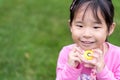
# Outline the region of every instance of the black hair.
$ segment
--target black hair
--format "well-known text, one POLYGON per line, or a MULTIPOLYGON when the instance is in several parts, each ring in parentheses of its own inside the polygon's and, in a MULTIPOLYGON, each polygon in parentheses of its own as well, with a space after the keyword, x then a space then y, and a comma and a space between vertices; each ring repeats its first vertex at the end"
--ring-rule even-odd
POLYGON ((98 16, 98 12, 97 14, 98 10, 99 9, 106 23, 108 30, 109 32, 110 26, 113 22, 114 14, 114 8, 113 4, 111 0, 73 0, 73 1, 70 7, 70 25, 72 25, 72 22, 75 16, 75 14, 80 7, 83 6, 84 6, 85 3, 89 3, 88 4, 86 8, 87 10, 88 7, 92 9, 93 11, 93 12, 95 19, 99 21, 100 22, 101 22, 98 16))

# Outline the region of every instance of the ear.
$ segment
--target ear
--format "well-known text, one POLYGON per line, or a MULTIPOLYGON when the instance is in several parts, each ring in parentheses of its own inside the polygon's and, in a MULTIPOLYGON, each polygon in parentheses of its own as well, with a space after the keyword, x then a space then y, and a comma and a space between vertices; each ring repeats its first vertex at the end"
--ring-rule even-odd
POLYGON ((70 24, 70 20, 68 20, 68 25, 71 32, 72 32, 72 24, 70 24))
POLYGON ((109 37, 114 31, 116 24, 115 25, 114 21, 110 27, 109 34, 109 37))
POLYGON ((70 20, 68 20, 68 26, 71 27, 70 22, 70 20))

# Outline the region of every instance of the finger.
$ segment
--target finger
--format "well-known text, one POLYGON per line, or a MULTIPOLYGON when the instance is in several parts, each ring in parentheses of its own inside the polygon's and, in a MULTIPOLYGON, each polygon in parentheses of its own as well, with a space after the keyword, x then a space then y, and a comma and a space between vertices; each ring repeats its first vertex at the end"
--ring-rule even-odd
POLYGON ((89 68, 93 68, 95 66, 91 64, 84 64, 85 67, 89 68))
POLYGON ((94 52, 94 54, 90 54, 91 57, 95 58, 99 58, 99 54, 98 54, 94 52))
POLYGON ((97 66, 101 65, 102 63, 103 65, 104 59, 104 54, 102 50, 100 49, 94 49, 94 54, 95 52, 94 56, 95 58, 93 62, 91 63, 97 66))
POLYGON ((72 57, 70 58, 76 61, 81 62, 80 57, 79 59, 79 54, 76 50, 74 53, 74 50, 70 56, 72 57))
POLYGON ((78 53, 76 52, 73 51, 75 50, 71 51, 71 54, 69 54, 68 59, 68 64, 69 64, 74 67, 76 67, 80 62, 81 64, 81 61, 78 56, 78 53))
POLYGON ((75 52, 76 50, 74 46, 71 50, 71 52, 75 52))
POLYGON ((80 59, 83 63, 89 63, 88 60, 83 56, 85 55, 79 55, 80 59))
POLYGON ((103 54, 103 51, 100 49, 94 49, 93 51, 96 53, 101 54, 99 55, 103 54))
POLYGON ((93 60, 90 60, 87 62, 93 65, 95 65, 99 62, 98 61, 95 57, 93 60))
POLYGON ((69 57, 74 56, 76 51, 77 50, 73 47, 70 52, 69 55, 69 57))
POLYGON ((73 59, 76 63, 77 62, 81 63, 81 60, 77 57, 73 57, 73 59))
POLYGON ((99 60, 103 58, 104 54, 102 50, 100 49, 94 49, 94 53, 96 54, 92 55, 99 60))
POLYGON ((83 52, 85 51, 78 47, 75 47, 76 51, 77 51, 81 54, 85 53, 83 52))

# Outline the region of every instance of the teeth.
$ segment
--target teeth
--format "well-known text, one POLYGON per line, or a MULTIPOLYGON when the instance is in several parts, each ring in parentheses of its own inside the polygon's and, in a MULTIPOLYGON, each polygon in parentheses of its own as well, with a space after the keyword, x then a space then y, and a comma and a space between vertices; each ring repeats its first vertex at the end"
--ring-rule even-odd
POLYGON ((94 42, 84 41, 82 42, 88 44, 89 44, 94 42))

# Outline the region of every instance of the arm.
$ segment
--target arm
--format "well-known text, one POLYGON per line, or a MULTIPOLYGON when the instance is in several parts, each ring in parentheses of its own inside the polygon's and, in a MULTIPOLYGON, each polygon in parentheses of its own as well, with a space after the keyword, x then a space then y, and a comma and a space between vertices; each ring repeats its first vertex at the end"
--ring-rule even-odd
POLYGON ((80 69, 76 69, 72 67, 67 64, 66 64, 62 67, 58 66, 57 69, 57 75, 56 80, 77 80, 80 74, 80 69))
POLYGON ((68 55, 70 51, 70 49, 68 48, 63 48, 61 52, 60 53, 57 64, 56 75, 57 75, 56 80, 77 80, 79 75, 80 75, 81 69, 82 68, 75 68, 69 65, 68 62, 68 55))
POLYGON ((110 43, 109 46, 109 51, 108 52, 110 53, 106 53, 105 58, 105 63, 106 65, 102 71, 97 74, 98 80, 120 80, 120 48, 112 45, 110 43))
POLYGON ((116 71, 114 72, 110 71, 106 65, 105 68, 99 73, 97 73, 97 78, 100 80, 120 80, 120 64, 116 69, 116 71))

